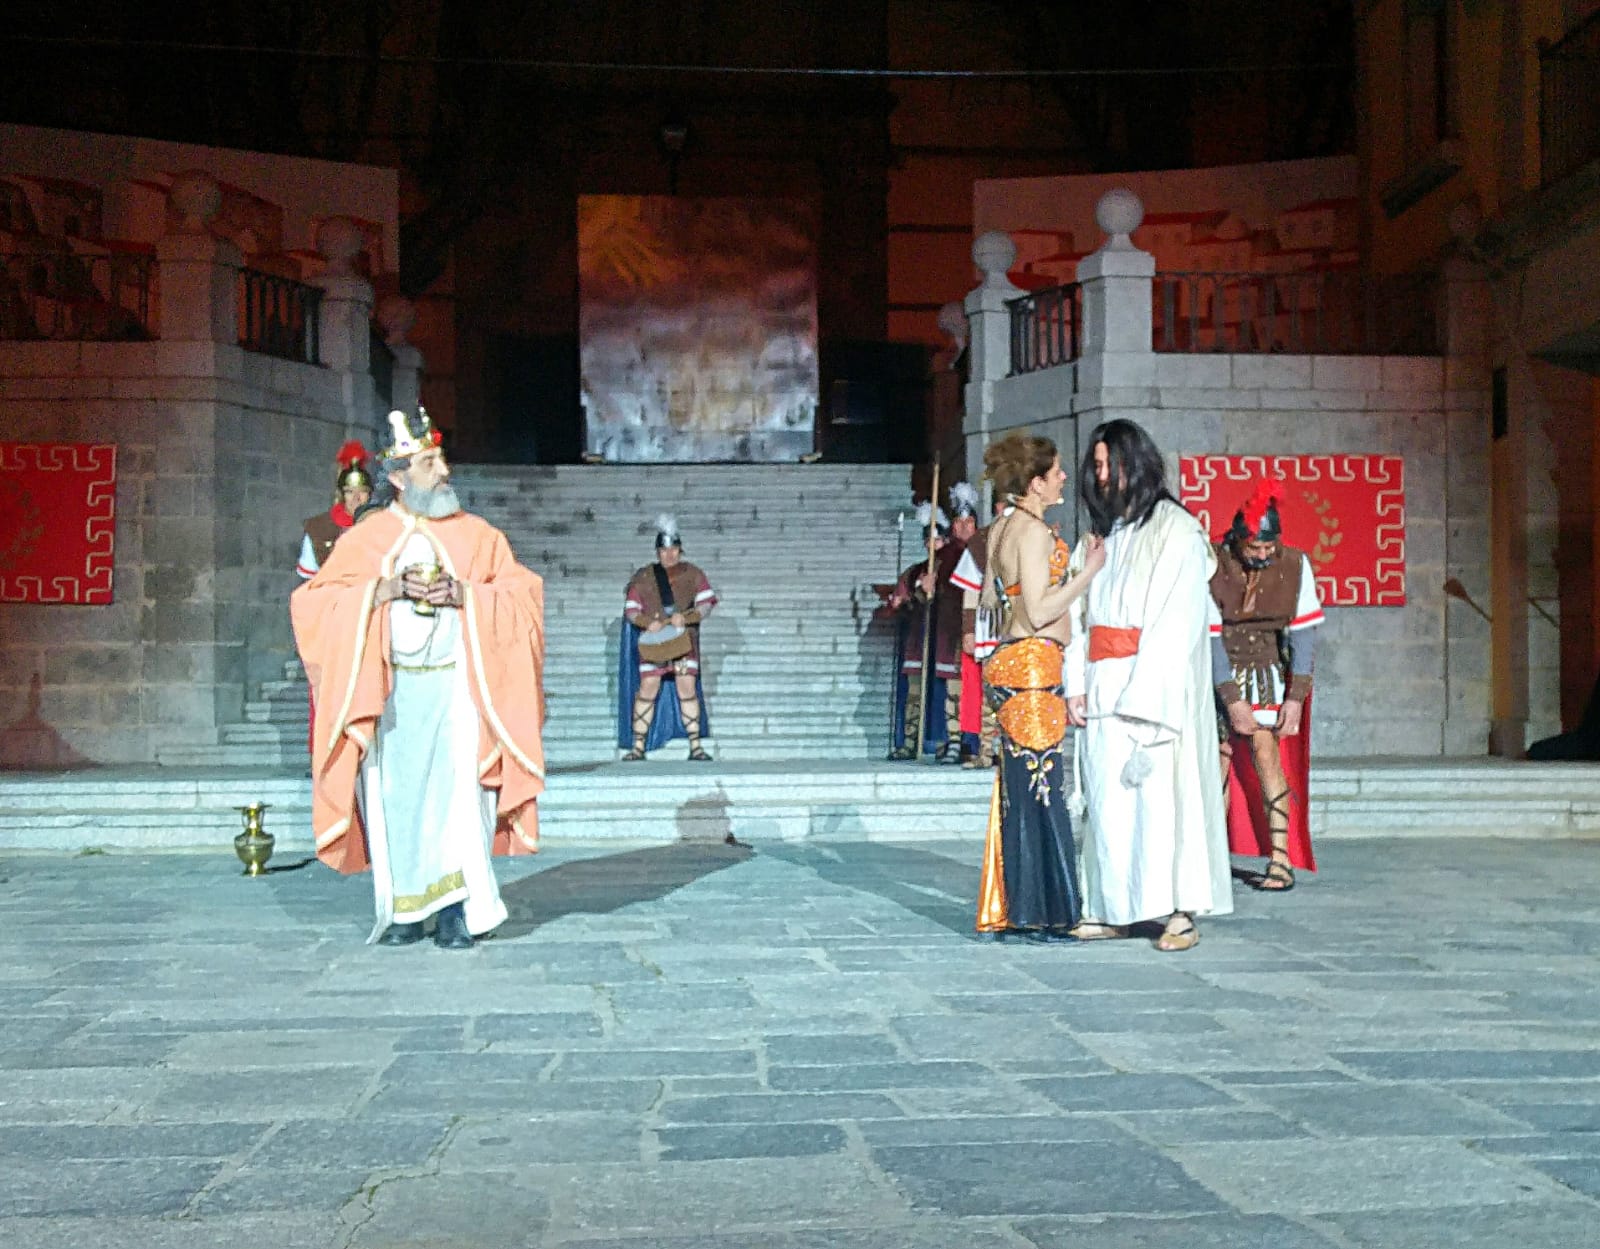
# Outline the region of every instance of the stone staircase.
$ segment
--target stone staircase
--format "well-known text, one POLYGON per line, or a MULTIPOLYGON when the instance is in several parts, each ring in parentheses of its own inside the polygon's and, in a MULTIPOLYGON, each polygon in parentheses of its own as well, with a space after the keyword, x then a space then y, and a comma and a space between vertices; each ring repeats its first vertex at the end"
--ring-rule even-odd
MULTIPOLYGON (((977 839, 983 834, 992 777, 960 768, 885 763, 893 637, 873 613, 873 586, 896 570, 895 518, 906 496, 903 466, 806 466, 687 466, 457 469, 456 482, 466 505, 506 531, 519 557, 546 577, 549 787, 540 802, 541 832, 551 838, 669 840, 683 837, 977 839), (689 558, 707 570, 722 599, 702 638, 717 763, 687 764, 679 741, 642 764, 619 764, 614 737, 616 650, 623 585, 633 569, 653 557, 653 517, 667 509, 679 516, 689 558)), ((266 682, 218 747, 163 753, 163 767, 88 770, 56 775, 0 775, 0 849, 54 850, 211 848, 226 856, 240 819, 230 808, 265 800, 281 854, 303 853, 311 846, 303 677, 292 663, 281 681, 266 682)), ((1513 836, 1600 836, 1600 766, 1532 765, 1481 759, 1318 759, 1313 765, 1312 831, 1318 837, 1513 836)), ((901 562, 913 559, 909 524, 901 562)))
MULTIPOLYGON (((721 600, 702 632, 704 678, 711 714, 713 750, 719 761, 877 759, 887 753, 893 642, 890 626, 872 618, 878 599, 871 585, 891 579, 897 570, 896 516, 909 498, 905 466, 861 465, 463 467, 454 478, 464 505, 504 531, 519 559, 546 577, 547 758, 552 766, 615 759, 617 660, 623 587, 635 568, 653 559, 654 518, 663 511, 677 515, 685 536, 686 557, 706 570, 721 600)), ((288 664, 282 680, 264 683, 245 707, 245 722, 224 727, 219 745, 163 748, 157 761, 172 767, 306 767, 306 690, 299 663, 288 664)), ((914 526, 906 524, 902 564, 914 559, 914 526)), ((674 758, 684 749, 680 741, 662 753, 674 758)))
MULTIPOLYGON (((915 558, 916 533, 908 515, 901 548, 895 518, 909 507, 905 465, 461 467, 454 480, 465 506, 503 530, 520 560, 545 576, 548 791, 540 803, 542 830, 549 836, 667 839, 677 837, 982 836, 991 774, 886 762, 893 659, 892 625, 874 618, 879 584, 915 558), (621 603, 628 576, 654 558, 654 519, 664 511, 679 517, 688 558, 706 570, 721 600, 702 632, 704 679, 711 712, 713 764, 687 765, 681 739, 640 765, 616 763, 615 716, 621 603)), ((264 683, 217 745, 164 749, 153 785, 85 774, 77 788, 44 777, 31 787, 0 788, 0 845, 157 847, 204 844, 232 832, 231 807, 258 800, 274 804, 269 823, 291 847, 309 842, 305 680, 294 661, 280 680, 264 683)))

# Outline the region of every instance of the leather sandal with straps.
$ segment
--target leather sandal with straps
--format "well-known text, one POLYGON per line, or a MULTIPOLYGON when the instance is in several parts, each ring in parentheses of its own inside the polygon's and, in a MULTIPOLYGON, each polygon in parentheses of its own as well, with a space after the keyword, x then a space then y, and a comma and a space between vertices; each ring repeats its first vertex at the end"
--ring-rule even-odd
POLYGON ((1275 850, 1264 871, 1247 882, 1257 891, 1281 893, 1291 891, 1296 885, 1295 871, 1285 858, 1278 858, 1279 852, 1275 850))
POLYGON ((1180 952, 1193 948, 1200 941, 1200 933, 1191 916, 1182 912, 1175 912, 1169 919, 1163 932, 1155 943, 1157 949, 1164 952, 1180 952))
POLYGON ((1069 935, 1080 941, 1104 940, 1125 938, 1128 934, 1128 929, 1124 926, 1109 925, 1095 921, 1083 921, 1070 930, 1069 935))

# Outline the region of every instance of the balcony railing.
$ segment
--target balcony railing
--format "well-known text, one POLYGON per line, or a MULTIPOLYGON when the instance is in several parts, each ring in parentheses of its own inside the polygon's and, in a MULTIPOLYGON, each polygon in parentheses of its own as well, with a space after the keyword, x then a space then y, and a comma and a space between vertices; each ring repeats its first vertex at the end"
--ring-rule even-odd
POLYGON ((1600 158, 1600 12, 1596 13, 1557 42, 1540 46, 1540 128, 1542 185, 1548 186, 1572 174, 1585 165, 1600 158))
POLYGON ((149 255, 133 252, 85 255, 67 251, 0 252, 0 340, 137 341, 150 339, 151 285, 155 262, 149 255))
POLYGON ((1154 297, 1154 348, 1161 352, 1199 352, 1404 355, 1428 355, 1440 352, 1437 324, 1437 281, 1429 275, 1369 275, 1349 270, 1295 273, 1220 273, 1174 272, 1156 274, 1154 297))
POLYGON ((288 278, 251 269, 241 269, 239 277, 239 345, 247 350, 307 364, 321 364, 318 338, 318 313, 323 292, 318 288, 288 278))
POLYGON ((1080 353, 1081 287, 1077 282, 1040 290, 1007 302, 1010 318, 1010 375, 1018 375, 1069 363, 1077 359, 1080 353))

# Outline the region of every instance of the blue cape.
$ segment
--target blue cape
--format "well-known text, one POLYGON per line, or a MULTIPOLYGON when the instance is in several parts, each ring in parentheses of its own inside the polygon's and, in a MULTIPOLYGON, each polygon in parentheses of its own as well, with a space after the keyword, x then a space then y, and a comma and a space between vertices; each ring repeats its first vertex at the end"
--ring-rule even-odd
MULTIPOLYGON (((618 747, 631 750, 633 744, 632 713, 634 700, 640 685, 638 644, 640 630, 624 616, 619 650, 617 730, 618 747)), ((680 704, 674 680, 663 678, 655 712, 645 745, 647 751, 657 750, 675 738, 688 738, 682 723, 680 704)), ((708 709, 699 674, 696 674, 696 692, 700 709, 700 737, 710 737, 708 709)))

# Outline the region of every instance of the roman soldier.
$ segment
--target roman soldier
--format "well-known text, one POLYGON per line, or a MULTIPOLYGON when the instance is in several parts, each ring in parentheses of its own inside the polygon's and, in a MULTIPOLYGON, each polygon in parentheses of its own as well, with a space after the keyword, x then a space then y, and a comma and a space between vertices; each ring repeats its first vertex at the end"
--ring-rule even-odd
MULTIPOLYGON (((336 471, 333 504, 329 510, 306 519, 303 523, 303 537, 295 571, 303 581, 311 579, 325 562, 337 538, 354 524, 356 513, 371 505, 374 482, 368 467, 369 452, 359 440, 349 440, 342 445, 336 455, 336 471)), ((308 749, 314 749, 315 733, 315 689, 308 686, 308 749)))
POLYGON ((901 615, 897 669, 895 736, 890 758, 899 761, 915 759, 918 720, 923 724, 922 748, 943 763, 960 764, 961 740, 959 708, 961 593, 950 584, 950 577, 965 547, 951 536, 951 524, 943 511, 926 502, 919 504, 916 513, 925 545, 931 540, 935 554, 931 573, 925 557, 903 571, 886 605, 901 615), (924 672, 923 655, 929 658, 928 671, 924 672), (924 645, 925 625, 929 632, 924 645))
POLYGON ((1282 483, 1264 479, 1233 519, 1232 526, 1216 548, 1217 568, 1209 586, 1217 610, 1212 621, 1214 681, 1222 711, 1222 764, 1227 791, 1229 841, 1231 853, 1268 856, 1266 869, 1250 881, 1259 890, 1283 892, 1295 887, 1295 869, 1314 870, 1307 815, 1312 678, 1317 631, 1324 618, 1310 561, 1303 551, 1284 544, 1277 502, 1282 483))
MULTIPOLYGON (((993 652, 998 642, 994 613, 982 607, 980 602, 987 568, 987 545, 992 525, 976 531, 966 540, 962 555, 950 577, 950 582, 962 595, 961 638, 960 724, 963 741, 964 767, 993 767, 997 758, 999 726, 994 712, 983 695, 982 664, 993 652)), ((951 492, 958 509, 966 507, 976 524, 977 490, 967 483, 958 483, 951 492)), ((997 498, 993 506, 994 518, 1002 515, 1005 503, 997 498)))
POLYGON ((698 641, 700 625, 718 601, 704 572, 682 558, 682 541, 676 519, 664 514, 656 521, 656 561, 637 570, 626 587, 619 666, 618 741, 627 762, 644 760, 647 752, 678 736, 688 737, 690 761, 711 761, 701 741, 710 731, 702 683, 698 641))
POLYGON ((337 452, 334 502, 329 510, 306 519, 303 523, 304 532, 296 571, 303 580, 310 580, 324 563, 336 539, 354 523, 355 512, 370 501, 373 491, 373 480, 367 464, 369 453, 361 442, 350 439, 337 452))

